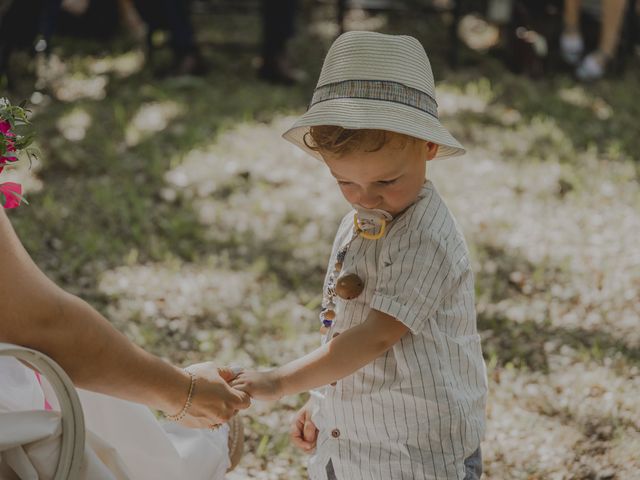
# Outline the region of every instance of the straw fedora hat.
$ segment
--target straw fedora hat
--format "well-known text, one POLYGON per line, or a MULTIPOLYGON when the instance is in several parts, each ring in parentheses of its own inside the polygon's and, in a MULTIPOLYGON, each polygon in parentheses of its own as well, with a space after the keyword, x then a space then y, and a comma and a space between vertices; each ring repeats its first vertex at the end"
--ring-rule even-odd
POLYGON ((310 149, 305 145, 304 136, 311 126, 334 125, 349 129, 380 129, 404 134, 439 144, 437 158, 457 156, 465 153, 465 149, 442 125, 438 117, 433 74, 426 52, 418 40, 409 36, 400 36, 361 31, 350 31, 336 39, 326 56, 318 82, 308 109, 282 137, 290 141, 318 159, 322 159, 319 153, 310 149))

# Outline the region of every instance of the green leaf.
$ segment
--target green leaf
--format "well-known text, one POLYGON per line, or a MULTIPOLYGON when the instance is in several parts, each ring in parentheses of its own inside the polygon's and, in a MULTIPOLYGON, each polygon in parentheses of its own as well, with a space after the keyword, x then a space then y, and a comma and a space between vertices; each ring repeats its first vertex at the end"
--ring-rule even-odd
POLYGON ((11 192, 12 195, 20 200, 20 202, 25 204, 28 205, 29 205, 29 203, 24 196, 20 194, 15 192, 11 192))
POLYGON ((269 436, 267 435, 263 435, 261 439, 257 449, 256 454, 259 457, 264 457, 266 453, 269 441, 269 436))

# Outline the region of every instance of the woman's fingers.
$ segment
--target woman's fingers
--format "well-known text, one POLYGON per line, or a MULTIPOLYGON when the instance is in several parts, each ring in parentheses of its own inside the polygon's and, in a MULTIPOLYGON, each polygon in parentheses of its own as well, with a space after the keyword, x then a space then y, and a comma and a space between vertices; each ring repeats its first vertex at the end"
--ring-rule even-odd
POLYGON ((218 372, 225 381, 229 383, 235 379, 238 375, 242 373, 243 369, 242 367, 234 366, 227 366, 218 368, 218 372))
POLYGON ((250 407, 251 405, 251 396, 246 392, 238 390, 235 390, 236 393, 238 397, 238 402, 235 406, 237 412, 238 409, 246 409, 250 407))
POLYGON ((239 392, 241 392, 250 395, 249 387, 247 386, 245 382, 237 380, 235 380, 228 384, 234 391, 239 392))
POLYGON ((217 369, 219 375, 228 383, 234 379, 237 375, 234 372, 230 367, 221 367, 217 369))
POLYGON ((224 386, 226 390, 222 399, 223 401, 223 407, 224 420, 226 421, 233 417, 239 410, 248 408, 251 404, 251 397, 246 393, 235 389, 230 386, 225 384, 224 386))

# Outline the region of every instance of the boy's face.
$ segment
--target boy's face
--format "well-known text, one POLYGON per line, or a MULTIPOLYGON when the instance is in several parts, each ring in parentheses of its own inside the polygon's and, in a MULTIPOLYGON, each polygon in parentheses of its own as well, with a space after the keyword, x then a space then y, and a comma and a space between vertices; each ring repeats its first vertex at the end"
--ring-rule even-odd
POLYGON ((426 170, 426 161, 435 157, 438 148, 437 144, 416 139, 404 140, 395 136, 379 150, 374 152, 353 152, 341 156, 337 156, 321 152, 324 159, 332 174, 336 179, 344 196, 349 203, 369 209, 381 209, 395 216, 402 212, 415 202, 425 180, 426 170))

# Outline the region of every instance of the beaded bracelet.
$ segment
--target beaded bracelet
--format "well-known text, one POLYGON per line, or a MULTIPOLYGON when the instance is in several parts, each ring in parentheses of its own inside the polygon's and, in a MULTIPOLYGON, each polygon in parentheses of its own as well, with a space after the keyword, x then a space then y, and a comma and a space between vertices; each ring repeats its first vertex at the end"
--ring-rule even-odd
POLYGON ((187 398, 183 407, 177 414, 173 415, 169 415, 165 414, 165 417, 170 420, 177 422, 183 419, 186 415, 189 408, 191 407, 192 403, 193 394, 195 389, 196 381, 196 376, 191 372, 185 369, 185 372, 189 374, 190 378, 190 385, 187 398))

